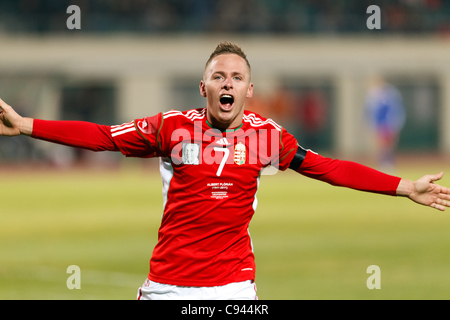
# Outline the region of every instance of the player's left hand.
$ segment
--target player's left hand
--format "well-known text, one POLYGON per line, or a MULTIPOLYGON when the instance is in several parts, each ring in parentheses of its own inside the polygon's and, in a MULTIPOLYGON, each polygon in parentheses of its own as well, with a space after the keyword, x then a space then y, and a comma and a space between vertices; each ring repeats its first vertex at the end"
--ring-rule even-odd
POLYGON ((444 211, 446 207, 450 207, 450 189, 439 185, 433 182, 440 180, 443 176, 443 172, 440 173, 433 175, 426 175, 414 182, 412 189, 408 197, 417 203, 432 207, 439 210, 444 211))

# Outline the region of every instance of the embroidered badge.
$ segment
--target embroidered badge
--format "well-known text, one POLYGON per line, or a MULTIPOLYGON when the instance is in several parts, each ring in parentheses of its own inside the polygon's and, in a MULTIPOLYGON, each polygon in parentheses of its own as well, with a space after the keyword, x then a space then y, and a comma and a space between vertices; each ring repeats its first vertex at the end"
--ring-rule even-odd
POLYGON ((235 147, 234 156, 234 161, 237 165, 241 165, 245 163, 246 157, 246 150, 245 146, 242 142, 238 142, 235 147))

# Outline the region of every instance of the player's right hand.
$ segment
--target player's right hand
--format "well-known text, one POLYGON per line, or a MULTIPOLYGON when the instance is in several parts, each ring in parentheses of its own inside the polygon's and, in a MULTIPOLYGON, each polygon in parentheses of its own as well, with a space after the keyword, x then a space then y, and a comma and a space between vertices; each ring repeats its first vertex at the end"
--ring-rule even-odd
POLYGON ((12 107, 7 104, 0 98, 0 135, 7 136, 15 136, 21 134, 21 126, 24 120, 21 116, 16 113, 12 107))

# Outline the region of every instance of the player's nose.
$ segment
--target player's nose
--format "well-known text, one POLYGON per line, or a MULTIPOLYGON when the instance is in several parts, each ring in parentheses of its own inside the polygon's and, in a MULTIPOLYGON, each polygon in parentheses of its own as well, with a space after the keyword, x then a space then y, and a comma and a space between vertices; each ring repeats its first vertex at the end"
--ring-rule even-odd
POLYGON ((232 82, 231 78, 227 77, 224 82, 223 84, 223 88, 227 90, 230 90, 232 87, 232 82))

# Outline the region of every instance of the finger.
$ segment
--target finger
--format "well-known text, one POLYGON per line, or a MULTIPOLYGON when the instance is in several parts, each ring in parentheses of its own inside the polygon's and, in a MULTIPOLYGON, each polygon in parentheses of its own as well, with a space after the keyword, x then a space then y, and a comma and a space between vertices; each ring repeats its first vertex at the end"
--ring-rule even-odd
POLYGON ((441 171, 440 173, 432 175, 429 176, 430 182, 438 181, 438 180, 442 179, 444 173, 441 171))
POLYGON ((450 201, 448 201, 439 197, 436 201, 435 200, 436 204, 446 207, 450 207, 450 201))
POLYGON ((450 201, 450 194, 442 193, 443 192, 439 193, 438 197, 443 200, 445 200, 450 201))
POLYGON ((440 186, 441 188, 440 193, 450 195, 450 188, 440 186))
POLYGON ((3 112, 4 111, 4 107, 5 109, 7 105, 0 97, 0 112, 3 112))
POLYGON ((6 107, 9 105, 5 102, 4 102, 0 97, 0 107, 6 107))
POLYGON ((435 202, 434 202, 430 205, 433 209, 434 208, 440 211, 445 211, 445 206, 440 205, 435 202))

